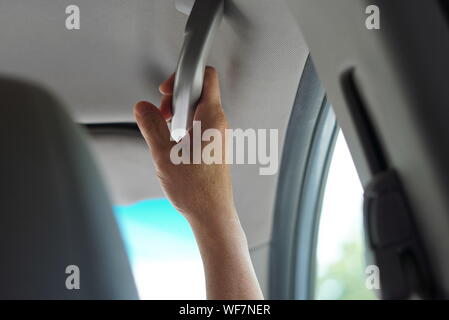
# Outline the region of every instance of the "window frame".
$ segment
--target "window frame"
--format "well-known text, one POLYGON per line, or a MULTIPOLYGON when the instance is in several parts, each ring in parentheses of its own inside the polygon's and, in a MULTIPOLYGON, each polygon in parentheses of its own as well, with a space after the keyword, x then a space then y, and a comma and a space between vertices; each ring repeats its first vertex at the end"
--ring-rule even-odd
POLYGON ((310 56, 306 62, 293 107, 285 139, 277 190, 273 228, 273 237, 270 266, 270 299, 314 299, 315 280, 316 249, 321 207, 325 183, 339 129, 334 113, 326 97, 325 91, 320 82, 310 56))

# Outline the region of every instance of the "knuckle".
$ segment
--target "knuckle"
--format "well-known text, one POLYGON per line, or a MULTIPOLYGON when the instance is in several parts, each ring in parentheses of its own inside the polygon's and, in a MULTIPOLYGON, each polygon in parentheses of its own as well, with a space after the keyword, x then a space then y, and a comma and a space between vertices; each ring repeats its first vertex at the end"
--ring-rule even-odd
POLYGON ((215 118, 216 123, 218 128, 223 129, 227 127, 228 125, 227 117, 226 116, 222 110, 219 110, 216 115, 215 118))

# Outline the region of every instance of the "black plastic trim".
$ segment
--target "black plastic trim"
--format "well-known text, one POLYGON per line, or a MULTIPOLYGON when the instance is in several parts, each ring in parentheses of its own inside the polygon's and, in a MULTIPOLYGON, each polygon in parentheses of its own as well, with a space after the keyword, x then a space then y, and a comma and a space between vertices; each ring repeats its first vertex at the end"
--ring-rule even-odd
POLYGON ((371 173, 373 175, 386 170, 388 166, 382 147, 375 129, 367 112, 366 104, 356 80, 356 72, 355 68, 351 68, 342 74, 341 80, 343 92, 345 97, 350 115, 352 118, 355 125, 359 137, 362 141, 363 150, 366 156, 371 173))

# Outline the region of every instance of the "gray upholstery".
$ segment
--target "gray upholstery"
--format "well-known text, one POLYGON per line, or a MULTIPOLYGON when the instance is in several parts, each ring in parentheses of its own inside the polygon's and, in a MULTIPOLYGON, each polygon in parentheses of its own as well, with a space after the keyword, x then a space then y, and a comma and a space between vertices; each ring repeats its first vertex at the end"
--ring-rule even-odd
POLYGON ((88 150, 84 144, 82 132, 63 111, 58 101, 41 89, 22 81, 0 78, 0 146, 2 153, 0 160, 0 190, 1 194, 0 231, 0 298, 17 299, 25 298, 42 299, 131 299, 138 297, 127 258, 109 201, 88 150), (65 283, 68 276, 65 272, 68 265, 77 265, 80 270, 80 290, 67 290, 65 283))

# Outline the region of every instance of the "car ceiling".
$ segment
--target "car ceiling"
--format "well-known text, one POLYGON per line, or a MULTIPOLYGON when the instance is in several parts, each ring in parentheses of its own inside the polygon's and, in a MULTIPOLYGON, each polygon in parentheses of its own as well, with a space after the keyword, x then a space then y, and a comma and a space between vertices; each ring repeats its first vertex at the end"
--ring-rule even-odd
MULTIPOLYGON (((32 0, 17 0, 0 3, 0 30, 3 44, 0 49, 0 73, 38 81, 60 97, 76 121, 83 124, 133 122, 132 105, 139 100, 159 101, 158 84, 174 71, 181 46, 187 17, 175 9, 174 0, 77 0, 76 4, 80 7, 80 30, 68 31, 65 27, 65 8, 74 1, 32 0)), ((300 31, 286 4, 281 0, 227 0, 225 7, 225 17, 215 38, 208 63, 218 68, 221 85, 223 105, 232 128, 279 128, 279 157, 282 153, 284 137, 298 84, 308 53, 300 31)), ((90 131, 89 137, 115 204, 126 204, 147 198, 163 197, 145 143, 134 130, 109 128, 90 131)), ((260 176, 258 165, 234 165, 232 171, 236 204, 253 253, 253 259, 257 259, 256 248, 267 247, 271 238, 271 229, 277 176, 260 176)), ((262 254, 266 266, 267 253, 262 254)))

